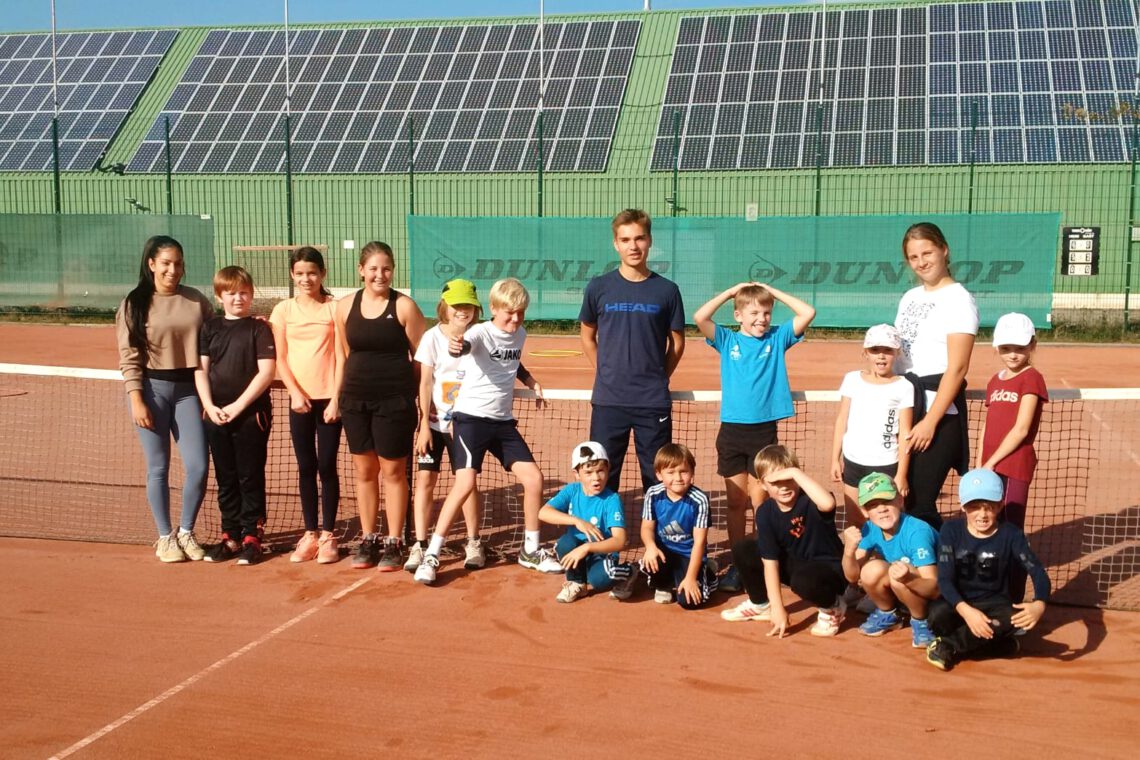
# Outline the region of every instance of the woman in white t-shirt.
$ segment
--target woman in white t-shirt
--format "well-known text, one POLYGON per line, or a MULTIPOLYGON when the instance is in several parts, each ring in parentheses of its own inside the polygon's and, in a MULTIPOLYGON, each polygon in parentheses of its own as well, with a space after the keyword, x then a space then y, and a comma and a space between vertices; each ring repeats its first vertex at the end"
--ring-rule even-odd
POLYGON ((962 473, 969 467, 969 446, 965 400, 965 380, 979 323, 978 311, 973 297, 949 272, 950 250, 943 234, 935 224, 925 222, 912 225, 903 236, 902 246, 904 259, 921 283, 905 293, 899 303, 895 324, 903 343, 895 365, 896 372, 905 375, 915 386, 914 424, 905 442, 910 451, 908 511, 938 529, 942 521, 937 509, 937 499, 951 467, 962 473))
POLYGON ((880 324, 870 328, 865 335, 863 356, 868 360, 868 369, 846 373, 840 388, 841 401, 834 432, 831 473, 834 480, 842 482, 847 521, 849 525, 862 525, 865 519, 857 506, 857 492, 860 479, 873 472, 883 473, 892 477, 900 494, 905 497, 909 490, 907 478, 909 453, 905 446, 899 447, 899 441, 905 439, 911 428, 914 390, 910 382, 894 373, 893 364, 902 343, 898 333, 892 325, 880 324))

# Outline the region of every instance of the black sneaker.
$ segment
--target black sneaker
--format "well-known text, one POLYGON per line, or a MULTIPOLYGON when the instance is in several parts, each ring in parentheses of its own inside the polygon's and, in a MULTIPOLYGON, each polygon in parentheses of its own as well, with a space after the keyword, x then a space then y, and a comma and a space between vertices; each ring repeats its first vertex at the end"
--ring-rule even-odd
POLYGON ((261 557, 262 551, 260 542, 254 536, 247 536, 243 541, 242 547, 236 564, 241 565, 252 565, 257 563, 261 557))
POLYGON ((222 540, 218 544, 213 546, 205 555, 204 560, 211 563, 217 563, 229 561, 237 557, 242 547, 237 542, 230 538, 228 534, 223 534, 222 540))
POLYGON ((351 564, 352 568, 357 569, 365 569, 375 567, 378 561, 379 553, 378 541, 375 537, 369 538, 367 537, 362 539, 353 556, 351 564))
POLYGON ((948 643, 939 638, 937 638, 926 647, 926 661, 940 670, 947 671, 953 667, 955 660, 955 653, 948 643))
POLYGON ((379 572, 392 572, 401 569, 403 565, 403 560, 401 544, 398 538, 390 537, 384 540, 382 550, 377 563, 379 572))

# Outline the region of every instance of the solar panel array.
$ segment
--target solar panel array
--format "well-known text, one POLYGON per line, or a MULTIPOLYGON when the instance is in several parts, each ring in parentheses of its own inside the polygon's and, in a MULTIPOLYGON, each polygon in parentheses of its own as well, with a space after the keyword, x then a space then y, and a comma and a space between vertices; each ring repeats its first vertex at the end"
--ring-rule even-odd
POLYGON ((1137 71, 1136 14, 1131 0, 1024 0, 1019 2, 953 3, 907 8, 781 13, 684 18, 680 23, 650 168, 673 168, 674 111, 680 112, 680 168, 692 170, 816 166, 817 128, 822 127, 821 162, 824 166, 955 164, 971 161, 1008 163, 1107 162, 1127 160, 1131 116, 1120 113, 1121 104, 1133 105, 1137 71))
MULTIPOLYGON (((178 33, 174 31, 125 31, 57 34, 57 79, 58 83, 60 168, 66 170, 90 170, 94 168, 152 76, 178 33)), ((48 34, 0 34, 0 170, 44 171, 53 168, 51 122, 54 111, 52 93, 51 38, 48 34)))
MULTIPOLYGON (((408 170, 408 125, 412 125, 416 172, 510 172, 534 170, 537 152, 536 118, 540 91, 540 45, 537 23, 291 31, 289 57, 292 122, 292 168, 300 173, 401 172, 408 170)), ((163 117, 170 117, 173 170, 180 172, 273 172, 282 170, 284 159, 283 119, 286 83, 284 31, 211 31, 130 164, 132 171, 163 170, 163 117)), ((546 169, 557 171, 604 171, 641 23, 629 20, 546 24, 544 42, 547 83, 543 134, 546 169)))

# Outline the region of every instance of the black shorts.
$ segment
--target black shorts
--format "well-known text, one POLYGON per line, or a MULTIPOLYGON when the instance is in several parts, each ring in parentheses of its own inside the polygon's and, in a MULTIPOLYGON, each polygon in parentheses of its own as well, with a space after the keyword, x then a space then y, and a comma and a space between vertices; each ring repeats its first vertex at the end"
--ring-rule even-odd
POLYGON ((842 476, 842 481, 845 485, 857 488, 861 479, 872 473, 877 472, 887 475, 893 479, 897 473, 898 467, 897 462, 889 465, 869 466, 856 463, 844 457, 843 460, 844 464, 842 476))
POLYGON ((777 421, 747 424, 722 422, 716 440, 716 447, 718 459, 718 474, 726 478, 745 473, 755 478, 754 461, 757 453, 765 447, 777 443, 777 421))
POLYGON ((485 454, 489 452, 499 460, 505 470, 510 470, 514 463, 535 461, 530 449, 517 430, 517 421, 512 419, 500 421, 458 413, 452 413, 453 444, 450 451, 453 456, 453 470, 472 469, 480 473, 485 454))
POLYGON ((351 454, 363 454, 371 452, 384 459, 400 459, 410 455, 413 448, 413 438, 418 419, 415 403, 411 398, 400 396, 391 396, 382 399, 365 401, 342 398, 340 408, 346 440, 351 454))
POLYGON ((417 457, 417 470, 439 473, 442 468, 442 461, 445 450, 451 462, 453 472, 455 468, 455 459, 452 450, 453 440, 451 435, 430 428, 431 438, 428 451, 425 455, 417 457))

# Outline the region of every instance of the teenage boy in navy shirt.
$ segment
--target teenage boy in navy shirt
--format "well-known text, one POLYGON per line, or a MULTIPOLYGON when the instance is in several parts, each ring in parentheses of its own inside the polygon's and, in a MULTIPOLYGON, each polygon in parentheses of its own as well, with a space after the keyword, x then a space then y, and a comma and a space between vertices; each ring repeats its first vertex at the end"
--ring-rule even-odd
POLYGON ((650 218, 642 210, 626 209, 612 220, 614 244, 621 261, 619 268, 591 280, 586 287, 580 315, 580 334, 586 357, 596 366, 589 438, 603 444, 609 456, 611 468, 607 486, 617 493, 630 434, 632 430, 644 490, 656 482, 653 465, 656 452, 673 438, 669 379, 684 352, 684 310, 680 292, 675 283, 649 270, 648 259, 652 243, 650 218))

